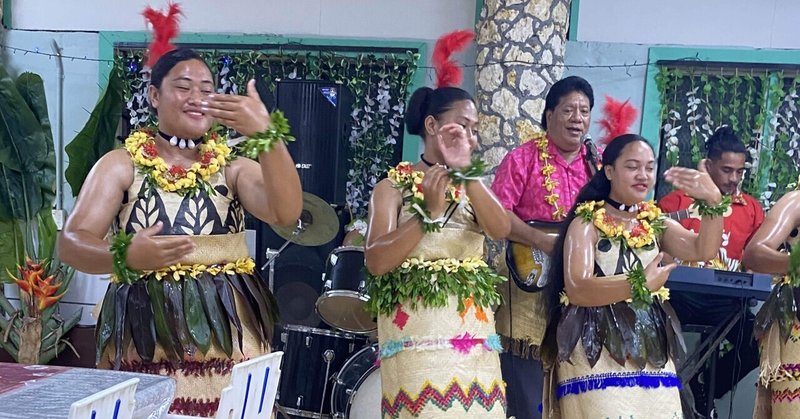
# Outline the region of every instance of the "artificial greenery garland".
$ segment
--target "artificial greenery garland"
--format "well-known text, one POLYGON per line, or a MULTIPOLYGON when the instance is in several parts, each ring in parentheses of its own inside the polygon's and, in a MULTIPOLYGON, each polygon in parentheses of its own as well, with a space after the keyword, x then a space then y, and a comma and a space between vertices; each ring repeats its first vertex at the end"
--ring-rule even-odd
POLYGON ((410 258, 392 271, 382 275, 370 275, 367 286, 370 299, 367 303, 367 309, 374 314, 390 315, 399 304, 408 304, 412 310, 420 304, 425 307, 442 307, 446 305, 451 294, 458 298, 458 311, 464 310, 464 302, 472 296, 475 306, 488 307, 501 303, 501 298, 495 289, 496 285, 507 279, 494 273, 480 257, 473 257, 462 260, 452 259, 427 260, 416 258, 410 258))
POLYGON ((130 233, 120 232, 113 236, 110 248, 113 258, 113 281, 131 284, 141 277, 141 272, 129 268, 127 264, 127 255, 128 249, 132 241, 134 234, 130 233))
POLYGON ((695 199, 692 205, 692 208, 695 208, 701 217, 710 216, 715 217, 719 217, 723 216, 730 206, 732 202, 732 199, 730 195, 724 195, 720 203, 716 205, 710 205, 702 200, 695 199))
POLYGON ((630 284, 632 299, 630 303, 633 308, 646 308, 652 304, 653 300, 652 294, 647 286, 647 281, 643 266, 638 260, 635 265, 627 274, 627 278, 630 284))
POLYGON ((252 135, 238 146, 241 154, 252 159, 256 159, 260 153, 271 151, 277 143, 281 142, 285 145, 296 140, 290 133, 290 127, 288 121, 280 110, 276 110, 270 113, 271 122, 269 126, 265 131, 252 135))

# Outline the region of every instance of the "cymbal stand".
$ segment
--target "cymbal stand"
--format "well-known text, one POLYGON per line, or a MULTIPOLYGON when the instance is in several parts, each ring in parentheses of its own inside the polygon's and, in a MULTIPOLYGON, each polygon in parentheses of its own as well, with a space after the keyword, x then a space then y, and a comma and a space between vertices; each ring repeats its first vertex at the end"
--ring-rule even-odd
POLYGON ((292 244, 294 239, 304 232, 305 232, 307 228, 306 223, 303 222, 302 219, 298 219, 296 228, 292 233, 290 238, 279 248, 276 250, 266 249, 266 254, 267 260, 261 268, 262 272, 268 265, 270 267, 268 277, 269 289, 274 291, 274 282, 275 260, 282 251, 291 244, 292 244))

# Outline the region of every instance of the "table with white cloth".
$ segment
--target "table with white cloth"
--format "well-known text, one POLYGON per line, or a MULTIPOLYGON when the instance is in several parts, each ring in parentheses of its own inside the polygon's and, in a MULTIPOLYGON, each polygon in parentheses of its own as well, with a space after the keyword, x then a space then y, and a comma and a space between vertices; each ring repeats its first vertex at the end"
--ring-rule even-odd
POLYGON ((39 365, 25 365, 13 363, 0 363, 0 418, 5 419, 29 418, 46 419, 64 419, 68 417, 71 404, 99 391, 133 378, 139 378, 139 382, 135 394, 136 402, 133 419, 157 419, 165 416, 174 397, 175 389, 175 382, 172 378, 155 375, 107 370, 39 365))

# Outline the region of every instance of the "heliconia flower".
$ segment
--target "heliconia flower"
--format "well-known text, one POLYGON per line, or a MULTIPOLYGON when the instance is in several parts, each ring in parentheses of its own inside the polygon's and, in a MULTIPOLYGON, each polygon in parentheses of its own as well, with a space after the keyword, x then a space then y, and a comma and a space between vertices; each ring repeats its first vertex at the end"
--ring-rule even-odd
POLYGON ((67 293, 66 289, 63 293, 53 296, 46 297, 42 298, 38 298, 38 303, 37 307, 39 311, 43 311, 57 302, 67 293))

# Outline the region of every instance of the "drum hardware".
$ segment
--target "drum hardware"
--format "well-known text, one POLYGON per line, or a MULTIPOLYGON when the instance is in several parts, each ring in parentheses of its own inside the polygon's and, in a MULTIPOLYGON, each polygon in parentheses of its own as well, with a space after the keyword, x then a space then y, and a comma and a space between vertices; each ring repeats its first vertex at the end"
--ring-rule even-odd
POLYGON ((363 248, 354 246, 342 246, 333 250, 329 256, 326 265, 326 271, 323 278, 323 292, 317 300, 315 307, 317 313, 323 321, 333 327, 349 333, 362 334, 368 334, 377 329, 377 324, 372 315, 365 310, 365 306, 370 298, 366 291, 366 279, 363 248))
POLYGON ((331 418, 330 405, 330 394, 338 372, 349 357, 368 343, 366 337, 334 331, 297 325, 284 325, 281 335, 283 345, 284 357, 277 404, 282 407, 281 413, 294 416, 317 418, 331 418))
POLYGON ((339 219, 333 207, 322 199, 308 192, 303 192, 303 208, 299 219, 297 227, 275 226, 270 225, 272 229, 278 236, 303 246, 319 246, 329 242, 334 239, 339 231, 340 227, 339 219), (298 228, 302 230, 297 232, 298 228))

